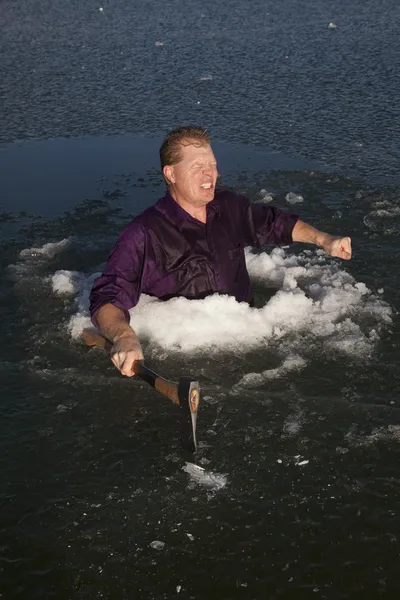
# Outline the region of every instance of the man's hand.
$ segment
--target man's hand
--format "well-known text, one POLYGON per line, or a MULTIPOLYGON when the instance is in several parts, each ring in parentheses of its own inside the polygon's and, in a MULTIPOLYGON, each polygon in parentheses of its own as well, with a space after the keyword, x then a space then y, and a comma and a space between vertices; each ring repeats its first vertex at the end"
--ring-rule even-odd
POLYGON ((102 305, 96 314, 97 325, 102 333, 113 345, 111 352, 111 359, 113 363, 120 371, 123 375, 130 376, 134 375, 133 370, 133 365, 136 360, 143 360, 143 354, 139 340, 135 332, 129 324, 129 316, 121 309, 111 304, 102 305))
POLYGON ((325 238, 320 245, 325 252, 334 257, 338 257, 345 260, 350 260, 352 255, 351 241, 350 237, 335 237, 325 233, 325 238))
POLYGON ((111 360, 118 370, 119 369, 122 374, 130 377, 134 375, 133 368, 134 362, 138 360, 143 360, 143 352, 139 340, 132 329, 132 333, 128 332, 121 335, 115 340, 111 352, 111 360))
POLYGON ((294 242, 301 242, 314 244, 322 248, 325 252, 334 257, 338 257, 345 260, 349 260, 352 256, 351 241, 350 237, 345 237, 333 236, 327 233, 322 232, 307 224, 299 220, 298 220, 293 229, 292 234, 292 238, 294 242))

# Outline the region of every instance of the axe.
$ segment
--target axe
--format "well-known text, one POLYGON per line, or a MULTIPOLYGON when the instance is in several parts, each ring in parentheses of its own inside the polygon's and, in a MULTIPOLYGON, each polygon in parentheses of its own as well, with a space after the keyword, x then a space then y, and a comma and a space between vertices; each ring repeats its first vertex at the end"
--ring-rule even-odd
MULTIPOLYGON (((180 377, 179 383, 175 383, 162 377, 148 368, 143 361, 135 361, 133 365, 133 371, 135 375, 153 387, 160 393, 179 406, 181 417, 181 432, 182 444, 185 449, 193 453, 197 451, 196 430, 196 425, 197 415, 200 399, 200 387, 198 381, 193 380, 189 377, 180 377)), ((103 349, 110 355, 113 344, 95 329, 85 329, 82 333, 82 338, 85 344, 89 346, 97 346, 103 349)))

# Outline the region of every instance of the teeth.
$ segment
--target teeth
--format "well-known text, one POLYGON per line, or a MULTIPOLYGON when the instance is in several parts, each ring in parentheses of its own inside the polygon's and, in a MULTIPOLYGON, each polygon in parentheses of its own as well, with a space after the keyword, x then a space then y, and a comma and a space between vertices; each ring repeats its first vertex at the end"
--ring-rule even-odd
POLYGON ((210 189, 211 187, 211 183, 205 183, 200 186, 203 187, 205 189, 210 189))

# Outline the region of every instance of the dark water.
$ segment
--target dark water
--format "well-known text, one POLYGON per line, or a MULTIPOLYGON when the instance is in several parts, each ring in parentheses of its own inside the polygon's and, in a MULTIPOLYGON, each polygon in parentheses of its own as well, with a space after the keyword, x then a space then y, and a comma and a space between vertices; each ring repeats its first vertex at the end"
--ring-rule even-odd
POLYGON ((198 122, 208 127, 215 138, 297 153, 368 177, 397 178, 399 144, 399 31, 400 5, 395 0, 315 1, 298 3, 294 0, 215 3, 211 0, 132 2, 123 1, 78 3, 73 1, 40 2, 3 0, 1 19, 2 74, 0 86, 5 116, 0 125, 0 140, 7 141, 18 139, 83 135, 87 134, 136 132, 160 134, 183 122, 198 122), (330 21, 337 25, 337 29, 327 29, 330 21))
MULTIPOLYGON (((398 391, 400 210, 398 164, 399 156, 399 5, 395 2, 229 2, 152 2, 140 3, 14 2, 2 0, 0 24, 2 118, 0 122, 1 339, 0 464, 0 597, 25 599, 170 598, 216 599, 397 598, 400 592, 398 571, 400 420, 398 391), (177 412, 144 384, 123 379, 99 351, 88 350, 72 339, 67 325, 78 310, 75 296, 58 296, 52 287, 52 277, 60 269, 91 276, 104 261, 116 236, 128 219, 158 198, 163 188, 156 158, 160 139, 170 127, 186 122, 204 123, 213 135, 222 181, 258 202, 266 189, 279 207, 294 209, 320 229, 352 236, 355 258, 347 264, 303 254, 301 245, 287 252, 312 275, 293 275, 306 295, 313 297, 313 283, 342 294, 337 302, 307 323, 252 347, 199 348, 195 353, 163 348, 152 338, 143 341, 150 366, 174 380, 189 372, 200 380, 203 397, 198 423, 199 451, 195 459, 180 450, 177 412), (222 489, 207 489, 182 470, 188 460, 227 478, 222 489), (302 368, 284 370, 285 360, 294 354, 304 361, 302 368), (304 201, 292 207, 285 198, 288 192, 303 195, 304 201), (358 284, 365 284, 371 292, 355 301, 358 284), (333 333, 321 333, 321 318, 333 333), (46 243, 65 244, 43 252, 46 243), (150 545, 156 540, 165 544, 160 551, 150 545)), ((282 283, 255 283, 258 306, 263 306, 282 283)))

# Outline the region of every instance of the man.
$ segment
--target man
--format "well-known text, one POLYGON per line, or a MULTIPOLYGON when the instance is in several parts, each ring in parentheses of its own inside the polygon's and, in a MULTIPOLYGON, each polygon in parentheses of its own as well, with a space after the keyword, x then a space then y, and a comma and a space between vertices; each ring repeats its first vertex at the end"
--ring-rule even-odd
POLYGON ((131 376, 134 361, 144 359, 140 343, 129 321, 129 309, 136 305, 142 292, 163 299, 180 296, 195 300, 214 293, 233 295, 238 301, 252 302, 252 289, 245 263, 244 246, 262 246, 268 243, 287 245, 293 242, 311 243, 323 248, 328 254, 345 259, 351 259, 351 241, 349 237, 335 237, 319 231, 299 220, 297 216, 267 205, 251 204, 247 198, 229 191, 216 189, 217 165, 206 130, 189 126, 174 130, 167 135, 160 149, 161 166, 167 186, 167 194, 154 205, 135 218, 122 232, 110 256, 103 274, 95 281, 91 294, 91 320, 113 344, 111 355, 113 364, 125 375, 131 376))

